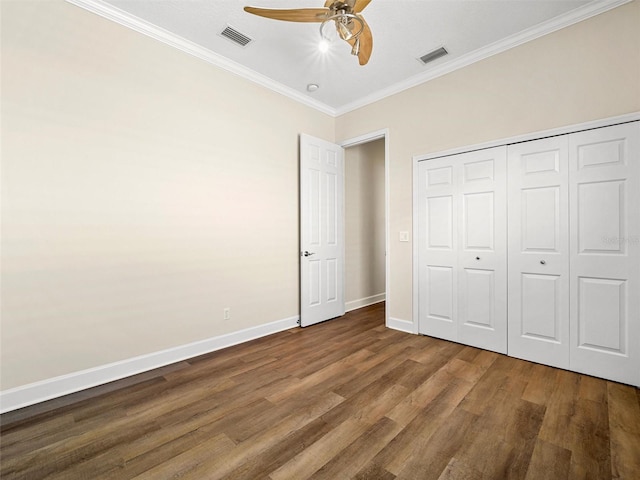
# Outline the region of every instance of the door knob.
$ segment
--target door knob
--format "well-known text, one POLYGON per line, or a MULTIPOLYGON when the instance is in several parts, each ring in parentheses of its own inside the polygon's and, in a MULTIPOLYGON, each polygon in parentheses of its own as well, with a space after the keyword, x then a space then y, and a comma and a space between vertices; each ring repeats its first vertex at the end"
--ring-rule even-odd
POLYGON ((546 263, 546 261, 545 260, 541 260, 540 263, 540 264, 545 265, 546 263))
POLYGON ((475 257, 476 260, 480 260, 480 257, 478 256, 475 257))
POLYGON ((307 257, 311 256, 315 254, 315 252, 311 252, 305 251, 303 252, 303 256, 307 257))

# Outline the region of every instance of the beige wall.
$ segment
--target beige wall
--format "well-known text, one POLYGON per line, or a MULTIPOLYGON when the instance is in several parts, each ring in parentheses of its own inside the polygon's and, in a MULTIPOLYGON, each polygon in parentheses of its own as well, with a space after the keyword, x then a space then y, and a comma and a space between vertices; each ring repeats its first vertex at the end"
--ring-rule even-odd
POLYGON ((385 292, 385 210, 385 149, 384 138, 371 142, 347 148, 345 152, 345 300, 349 309, 349 302, 356 302, 385 292))
POLYGON ((337 140, 341 141, 384 128, 389 128, 390 172, 390 283, 387 306, 389 316, 401 320, 412 320, 412 243, 398 243, 398 231, 412 229, 412 156, 623 114, 640 110, 640 2, 636 1, 626 5, 487 59, 424 84, 339 117, 336 122, 337 140))
POLYGON ((60 0, 40 1, 2 1, 2 292, 2 390, 298 315, 298 133, 303 132, 334 141, 334 119, 158 42, 60 0), (231 307, 231 321, 222 321, 222 308, 231 307))
POLYGON ((2 291, 1 372, 2 390, 298 315, 298 194, 297 139, 300 132, 340 141, 385 128, 389 128, 390 168, 390 317, 411 320, 411 243, 398 243, 398 231, 411 229, 411 168, 414 155, 640 110, 640 7, 637 1, 335 119, 62 1, 2 0, 2 291), (231 307, 231 321, 222 321, 222 307, 231 307))

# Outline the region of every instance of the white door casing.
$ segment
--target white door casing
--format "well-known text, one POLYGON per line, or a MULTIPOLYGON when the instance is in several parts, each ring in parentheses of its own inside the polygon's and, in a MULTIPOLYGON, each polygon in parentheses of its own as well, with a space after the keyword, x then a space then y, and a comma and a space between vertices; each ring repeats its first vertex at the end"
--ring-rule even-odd
POLYGON ((559 136, 508 146, 508 199, 508 227, 509 303, 508 307, 509 355, 561 368, 569 368, 569 264, 568 193, 568 136, 559 136))
POLYGON ((344 151, 340 146, 303 134, 300 137, 300 268, 301 274, 300 281, 301 301, 300 324, 306 326, 343 315, 345 312, 344 293, 344 151))
POLYGON ((419 165, 418 246, 419 268, 419 332, 425 334, 503 353, 507 352, 506 299, 506 147, 498 147, 423 162, 419 165))
POLYGON ((577 371, 640 386, 640 122, 631 123, 577 133, 569 136, 570 197, 571 331, 571 369, 577 371))

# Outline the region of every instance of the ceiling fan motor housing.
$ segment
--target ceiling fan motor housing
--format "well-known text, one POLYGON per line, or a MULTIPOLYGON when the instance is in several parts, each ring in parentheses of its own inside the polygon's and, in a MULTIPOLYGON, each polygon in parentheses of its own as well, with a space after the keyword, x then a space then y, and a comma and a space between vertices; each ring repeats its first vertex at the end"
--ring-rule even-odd
POLYGON ((324 32, 325 25, 333 20, 338 36, 351 45, 351 53, 358 57, 360 65, 366 65, 370 58, 373 45, 371 31, 361 14, 362 10, 368 6, 371 0, 335 0, 331 4, 328 0, 323 8, 279 9, 266 9, 254 7, 244 7, 245 11, 252 14, 278 20, 298 22, 320 22, 320 35, 323 40, 328 40, 324 32))

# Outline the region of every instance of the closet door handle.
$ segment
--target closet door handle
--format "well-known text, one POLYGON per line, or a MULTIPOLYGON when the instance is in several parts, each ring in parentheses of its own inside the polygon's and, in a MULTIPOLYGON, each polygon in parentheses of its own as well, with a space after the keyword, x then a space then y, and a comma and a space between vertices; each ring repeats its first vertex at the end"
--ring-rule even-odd
POLYGON ((541 260, 540 263, 540 264, 545 265, 546 263, 546 261, 545 260, 541 260))
POLYGON ((476 260, 480 260, 480 257, 478 256, 475 257, 476 260))

